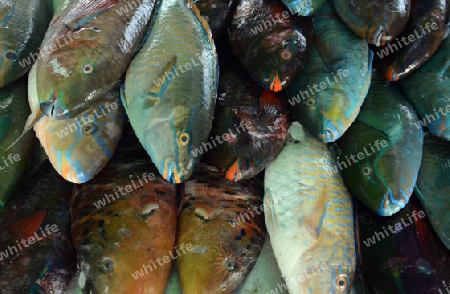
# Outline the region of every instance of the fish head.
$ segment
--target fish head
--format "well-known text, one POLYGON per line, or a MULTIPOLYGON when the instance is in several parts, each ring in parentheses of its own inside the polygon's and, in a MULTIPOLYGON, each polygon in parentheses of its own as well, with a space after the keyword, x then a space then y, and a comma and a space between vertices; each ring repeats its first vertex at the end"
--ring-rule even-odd
POLYGON ((64 119, 71 118, 90 108, 92 104, 100 99, 113 87, 117 80, 111 81, 111 74, 116 70, 108 65, 107 59, 112 57, 107 54, 103 54, 96 49, 104 42, 99 36, 101 31, 95 28, 86 27, 88 28, 80 28, 74 32, 67 29, 65 34, 60 34, 63 36, 50 44, 45 45, 41 48, 39 61, 37 71, 38 96, 41 109, 45 115, 59 120, 64 119))
POLYGON ((310 46, 306 37, 297 30, 290 28, 275 28, 268 34, 262 35, 253 42, 245 58, 245 62, 251 66, 250 76, 265 88, 277 92, 286 88, 298 75, 304 68, 310 50, 310 46))

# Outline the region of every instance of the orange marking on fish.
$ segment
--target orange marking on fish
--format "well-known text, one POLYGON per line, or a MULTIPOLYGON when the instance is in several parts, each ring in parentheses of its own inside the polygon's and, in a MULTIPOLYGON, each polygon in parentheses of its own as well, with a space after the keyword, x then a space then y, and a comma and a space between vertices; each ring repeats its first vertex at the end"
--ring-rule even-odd
POLYGON ((231 180, 229 181, 234 181, 236 177, 236 180, 240 179, 240 174, 238 160, 236 160, 233 165, 229 168, 225 175, 226 179, 231 180))
POLYGON ((46 211, 40 211, 33 215, 25 218, 10 226, 9 230, 16 240, 23 240, 21 239, 27 240, 35 234, 41 225, 45 218, 47 213, 46 211))
POLYGON ((389 81, 395 81, 399 79, 395 77, 394 76, 396 72, 393 68, 392 64, 388 69, 386 73, 385 78, 389 81))
POLYGON ((271 104, 275 104, 281 106, 282 106, 282 102, 281 101, 275 93, 275 92, 264 89, 261 95, 261 101, 262 106, 264 105, 271 104))
POLYGON ((273 92, 278 92, 282 90, 282 82, 278 76, 278 74, 277 74, 274 80, 270 86, 270 90, 275 91, 273 92))

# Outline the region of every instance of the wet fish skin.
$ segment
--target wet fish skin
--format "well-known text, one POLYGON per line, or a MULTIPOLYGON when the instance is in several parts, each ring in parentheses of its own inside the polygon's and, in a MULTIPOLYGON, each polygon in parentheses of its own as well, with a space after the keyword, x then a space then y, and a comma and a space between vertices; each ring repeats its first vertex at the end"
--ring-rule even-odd
POLYGON ((42 43, 37 70, 38 96, 41 108, 44 114, 55 119, 63 119, 72 118, 87 110, 96 102, 102 99, 107 92, 112 89, 115 84, 127 69, 132 57, 136 52, 147 31, 154 4, 153 0, 138 1, 136 5, 130 5, 131 1, 123 0, 74 0, 58 17, 53 19, 42 43))
POLYGON ((256 207, 261 207, 263 190, 261 181, 257 177, 237 183, 230 182, 224 178, 215 167, 201 163, 189 180, 185 182, 179 224, 179 230, 177 238, 177 244, 191 244, 192 249, 179 257, 177 261, 182 291, 187 294, 208 293, 220 293, 229 294, 242 283, 254 266, 263 246, 266 233, 262 211, 250 211, 256 207), (240 215, 245 215, 240 219, 240 215))
MULTIPOLYGON (((124 130, 126 121, 126 114, 120 100, 119 88, 117 87, 108 92, 103 99, 94 103, 90 109, 73 118, 62 120, 57 120, 47 116, 41 117, 34 126, 34 130, 55 169, 64 179, 73 183, 84 183, 96 176, 112 157, 124 130)), ((37 97, 36 70, 35 64, 29 73, 29 103, 33 113, 37 113, 39 109, 39 102, 37 97)))
POLYGON ((197 0, 193 1, 199 10, 202 16, 207 20, 212 33, 213 38, 216 42, 220 40, 231 22, 232 15, 237 5, 238 0, 197 0))
POLYGON ((352 30, 356 34, 360 37, 366 39, 368 43, 379 47, 394 41, 397 36, 401 33, 406 26, 408 22, 411 5, 411 0, 381 0, 361 1, 357 2, 348 0, 333 0, 334 7, 341 18, 352 30))
POLYGON ((450 193, 450 142, 444 140, 430 135, 426 135, 424 141, 424 151, 421 168, 419 172, 418 179, 414 190, 426 213, 433 228, 444 245, 450 250, 450 236, 448 232, 450 231, 450 221, 448 218, 448 211, 449 203, 448 196, 450 193))
POLYGON ((44 161, 35 168, 29 175, 26 182, 19 190, 6 208, 0 220, 0 252, 16 253, 13 256, 9 256, 0 261, 0 284, 2 293, 64 293, 76 268, 76 253, 71 241, 70 231, 69 201, 73 186, 60 177, 53 169, 48 161, 44 161), (19 248, 16 241, 21 242, 22 239, 28 241, 27 248, 23 244, 19 248), (8 246, 16 246, 18 253, 13 249, 8 252, 8 246), (31 242, 29 237, 34 237, 35 244, 31 242), (56 224, 57 232, 53 229, 56 224), (50 228, 47 232, 46 227, 50 228))
MULTIPOLYGON (((427 128, 430 133, 445 139, 450 140, 450 44, 450 39, 446 38, 441 44, 438 50, 429 60, 414 73, 399 82, 399 84, 404 94, 418 112, 420 118, 427 128)), ((418 121, 419 126, 422 124, 418 121)))
POLYGON ((288 8, 291 13, 296 14, 303 16, 310 16, 315 14, 322 6, 324 4, 328 1, 324 0, 283 0, 284 5, 288 8))
POLYGON ((375 49, 374 67, 389 81, 397 81, 406 77, 418 69, 435 53, 442 41, 446 33, 446 18, 447 12, 450 7, 448 0, 440 0, 422 1, 412 0, 409 21, 402 33, 391 43, 382 47, 375 49), (407 40, 408 44, 401 42, 402 38, 407 40), (410 36, 413 36, 415 41, 411 41, 413 38, 409 39, 410 36), (437 25, 437 28, 432 27, 437 25))
POLYGON ((243 0, 238 5, 232 20, 229 39, 234 53, 249 74, 260 86, 277 92, 285 89, 304 69, 309 57, 313 38, 313 25, 312 18, 296 16, 289 13, 280 1, 254 0, 243 0))
POLYGON ((289 121, 289 113, 288 108, 281 93, 275 93, 271 91, 262 89, 247 75, 242 67, 231 60, 227 60, 227 65, 222 66, 222 71, 219 85, 218 98, 212 130, 210 138, 220 137, 223 141, 209 150, 208 155, 210 160, 225 176, 229 181, 237 181, 251 178, 263 170, 269 162, 273 160, 281 150, 285 143, 289 121), (228 140, 223 140, 224 134, 228 134, 228 140))
POLYGON ((0 88, 4 87, 23 76, 29 70, 35 59, 33 55, 38 52, 40 43, 44 37, 48 24, 51 18, 49 12, 47 0, 3 0, 0 4, 0 88))
POLYGON ((176 185, 167 182, 159 175, 145 152, 139 144, 130 127, 121 142, 112 161, 92 180, 87 183, 76 186, 72 195, 70 210, 72 218, 72 235, 78 254, 78 266, 81 271, 79 275, 83 277, 81 291, 97 293, 163 293, 170 274, 171 262, 143 272, 143 276, 137 275, 136 271, 143 270, 143 266, 169 255, 174 250, 177 222, 175 198, 176 194, 176 185), (132 187, 131 192, 124 193, 128 184, 132 187), (131 274, 135 274, 139 278, 134 278, 131 274))
POLYGON ((266 208, 265 213, 265 219, 267 228, 278 264, 291 294, 308 293, 350 293, 351 288, 354 278, 356 259, 353 219, 353 209, 350 195, 339 173, 330 174, 328 170, 334 163, 333 157, 326 144, 320 142, 307 132, 299 122, 293 122, 289 130, 288 141, 279 155, 266 169, 264 182, 265 188, 264 204, 266 208))
POLYGON ((29 114, 30 110, 27 104, 27 92, 26 79, 22 78, 6 87, 0 89, 0 179, 0 216, 5 206, 14 194, 20 183, 25 176, 31 159, 34 148, 34 136, 33 132, 29 132, 17 143, 13 149, 7 149, 20 135, 29 114))
POLYGON ((286 90, 288 100, 293 118, 309 129, 312 135, 321 141, 327 143, 334 142, 341 137, 355 120, 367 94, 370 84, 373 54, 368 49, 367 42, 359 38, 340 20, 331 3, 326 3, 315 16, 314 43, 311 50, 310 60, 305 69, 292 83, 286 90))
POLYGON ((371 88, 356 120, 338 142, 340 153, 337 162, 346 163, 335 167, 335 172, 338 172, 338 167, 342 172, 347 185, 350 191, 369 208, 381 216, 390 216, 396 213, 406 205, 412 193, 420 167, 423 151, 423 131, 415 125, 419 119, 413 107, 396 87, 383 79, 374 71, 372 75, 371 88), (364 153, 357 161, 354 160, 359 153, 364 153))
POLYGON ((201 156, 193 156, 191 152, 207 141, 211 130, 217 94, 218 74, 218 64, 215 46, 207 23, 193 3, 185 0, 162 0, 156 14, 147 40, 140 51, 134 58, 127 71, 122 100, 133 128, 137 136, 161 174, 168 182, 181 183, 190 177, 200 160, 201 156), (180 35, 189 35, 189 38, 181 38, 180 35))
POLYGON ((426 215, 415 197, 412 197, 410 202, 397 214, 391 217, 382 217, 375 214, 360 203, 357 207, 358 212, 359 244, 361 255, 362 271, 365 283, 368 287, 371 293, 401 294, 422 293, 445 293, 449 278, 449 255, 448 251, 439 240, 428 223, 426 215), (375 243, 371 242, 369 247, 365 245, 370 237, 375 243), (378 232, 378 239, 374 236, 378 232))

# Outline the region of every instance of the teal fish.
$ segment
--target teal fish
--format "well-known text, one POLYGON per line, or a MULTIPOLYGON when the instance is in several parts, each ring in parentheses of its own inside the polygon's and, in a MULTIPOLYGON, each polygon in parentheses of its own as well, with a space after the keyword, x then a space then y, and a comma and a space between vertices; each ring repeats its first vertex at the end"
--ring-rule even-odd
POLYGON ((293 117, 309 129, 313 136, 326 143, 333 142, 340 138, 353 122, 358 114, 360 108, 363 103, 370 85, 372 54, 368 49, 367 42, 357 37, 337 16, 331 3, 326 3, 316 15, 315 20, 315 31, 314 42, 309 62, 304 70, 287 89, 286 93, 293 117))
POLYGON ((415 189, 415 192, 423 206, 426 213, 434 229, 444 245, 450 250, 450 220, 448 212, 450 205, 450 142, 426 134, 424 141, 424 147, 422 163, 415 189))
POLYGON ((417 125, 426 126, 430 133, 445 139, 450 140, 450 50, 450 38, 446 38, 441 44, 437 52, 421 67, 414 73, 399 82, 406 97, 411 103, 417 111, 421 120, 417 121, 417 125))
POLYGON ((32 157, 34 141, 34 132, 30 132, 24 135, 21 141, 17 143, 13 149, 8 148, 11 144, 17 140, 23 129, 28 116, 31 112, 27 102, 27 90, 26 79, 22 78, 6 87, 0 89, 0 184, 0 215, 3 210, 7 202, 11 199, 26 173, 32 157))
POLYGON ((271 240, 276 259, 291 294, 328 293, 349 293, 353 282, 356 263, 353 212, 351 197, 344 184, 340 174, 327 172, 334 163, 331 152, 327 149, 327 145, 318 141, 301 126, 298 122, 294 122, 289 129, 288 141, 278 157, 266 168, 265 179, 265 195, 264 199, 266 224, 271 240))
POLYGON ((283 2, 292 14, 298 14, 302 16, 310 16, 316 13, 327 1, 328 0, 283 0, 283 2))
POLYGON ((201 147, 203 143, 208 141, 208 136, 211 130, 217 94, 218 74, 218 66, 215 46, 207 23, 191 0, 162 0, 159 5, 147 39, 139 53, 135 56, 127 71, 122 100, 135 133, 162 175, 168 182, 181 183, 190 177, 202 156, 195 156, 190 152, 201 147))
POLYGON ((51 18, 50 11, 48 7, 48 0, 2 0, 0 3, 0 88, 5 86, 19 78, 27 72, 37 58, 40 43, 44 37, 47 28, 51 18))
POLYGON ((374 71, 372 75, 372 83, 367 97, 356 120, 349 129, 338 142, 341 154, 339 156, 333 172, 337 173, 341 170, 349 190, 370 209, 382 216, 390 216, 396 213, 406 205, 413 191, 422 158, 423 144, 423 133, 422 128, 416 126, 418 118, 416 111, 396 87, 383 79, 374 71))
POLYGON ((164 292, 164 294, 182 294, 182 291, 179 276, 177 264, 175 261, 172 266, 172 269, 171 274, 167 283, 167 286, 164 292))

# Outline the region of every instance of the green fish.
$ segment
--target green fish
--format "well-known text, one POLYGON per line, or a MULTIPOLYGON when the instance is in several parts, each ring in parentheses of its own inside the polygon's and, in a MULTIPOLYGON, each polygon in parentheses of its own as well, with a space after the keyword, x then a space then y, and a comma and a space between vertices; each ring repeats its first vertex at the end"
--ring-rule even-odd
POLYGON ((95 103, 102 99, 113 87, 126 70, 133 56, 137 51, 147 31, 155 0, 132 1, 122 0, 74 0, 59 16, 54 18, 42 43, 39 55, 37 70, 38 96, 42 112, 46 115, 56 119, 63 119, 72 118, 87 110, 95 103))
POLYGON ((327 1, 328 0, 282 0, 282 1, 292 14, 297 14, 303 16, 310 16, 316 13, 327 1))
POLYGON ((167 283, 167 286, 165 290, 164 294, 182 294, 182 291, 179 276, 177 264, 175 261, 172 266, 172 269, 171 274, 167 283))
POLYGON ((355 34, 364 39, 370 44, 377 46, 383 46, 393 41, 403 30, 406 26, 408 22, 411 5, 411 0, 375 0, 363 1, 341 0, 331 0, 337 12, 341 18, 352 30, 355 34))
POLYGON ((417 121, 417 125, 425 126, 431 134, 438 136, 445 139, 450 140, 450 38, 446 38, 441 44, 438 50, 427 62, 414 73, 400 81, 400 85, 406 97, 411 103, 417 111, 421 120, 417 121))
POLYGON ((288 101, 291 107, 291 112, 294 118, 304 125, 319 140, 326 143, 333 142, 340 138, 355 120, 367 94, 370 85, 371 73, 372 53, 368 49, 367 42, 357 37, 337 16, 331 3, 326 3, 316 15, 315 20, 315 33, 310 60, 305 69, 286 90, 288 101))
POLYGON ((211 130, 217 93, 218 75, 218 65, 215 46, 207 23, 191 0, 161 0, 155 16, 147 40, 140 51, 134 58, 127 71, 122 100, 135 133, 162 175, 168 182, 181 183, 190 177, 200 160, 201 156, 195 156, 190 152, 201 147, 203 142, 207 142, 211 130))
POLYGON ((396 87, 383 79, 374 71, 372 75, 372 83, 367 97, 356 120, 349 129, 338 142, 340 153, 332 172, 337 173, 341 170, 349 190, 370 209, 382 216, 390 216, 396 213, 406 205, 413 191, 422 158, 423 144, 423 133, 422 128, 416 126, 418 118, 415 110, 396 87))
POLYGON ((27 88, 26 79, 22 78, 8 86, 0 89, 0 184, 0 215, 3 210, 7 202, 11 199, 26 173, 32 157, 35 133, 29 132, 23 136, 22 140, 12 149, 7 148, 17 140, 23 129, 28 116, 31 112, 27 102, 27 88))
POLYGON ((266 169, 264 184, 265 188, 265 194, 264 201, 266 226, 271 239, 274 253, 291 294, 328 293, 350 293, 354 278, 356 259, 352 199, 339 173, 328 173, 334 162, 331 152, 327 149, 327 145, 319 141, 306 131, 300 123, 293 122, 288 132, 288 141, 279 155, 266 169))
POLYGON ((415 192, 423 206, 431 224, 444 245, 450 250, 450 220, 448 212, 450 205, 450 142, 444 140, 430 135, 426 135, 424 141, 424 147, 422 163, 415 189, 415 192))
POLYGON ((51 18, 48 6, 48 0, 0 0, 0 88, 5 86, 23 76, 30 68, 37 58, 40 43, 44 37, 47 28, 51 18))

